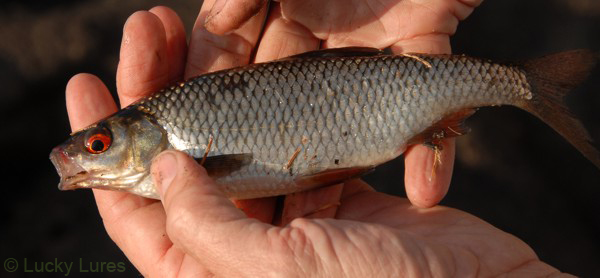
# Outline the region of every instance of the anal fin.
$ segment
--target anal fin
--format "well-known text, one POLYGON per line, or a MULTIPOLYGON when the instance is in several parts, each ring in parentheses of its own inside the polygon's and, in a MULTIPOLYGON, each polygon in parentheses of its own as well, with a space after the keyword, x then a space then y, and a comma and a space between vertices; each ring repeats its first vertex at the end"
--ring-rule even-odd
POLYGON ((477 108, 464 108, 447 115, 437 122, 412 138, 408 141, 408 145, 422 144, 432 149, 434 153, 433 164, 431 169, 430 180, 431 180, 435 177, 436 169, 442 163, 441 156, 442 147, 441 142, 444 139, 463 135, 469 132, 470 130, 465 124, 465 120, 476 112, 477 108))
POLYGON ((360 177, 374 170, 374 166, 368 166, 364 167, 354 167, 334 169, 327 170, 320 172, 312 174, 300 176, 294 180, 295 182, 300 188, 307 189, 331 185, 335 184, 340 183, 347 180, 360 177))

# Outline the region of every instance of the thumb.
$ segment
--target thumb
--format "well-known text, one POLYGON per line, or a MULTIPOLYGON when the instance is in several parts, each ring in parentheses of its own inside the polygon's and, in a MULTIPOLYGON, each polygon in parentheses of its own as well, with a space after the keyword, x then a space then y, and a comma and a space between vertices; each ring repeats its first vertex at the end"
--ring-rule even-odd
POLYGON ((269 244, 265 235, 267 230, 274 227, 254 219, 250 219, 225 196, 214 181, 207 174, 205 170, 190 157, 182 152, 169 150, 160 154, 154 159, 151 172, 154 182, 158 189, 166 214, 166 228, 168 236, 175 246, 193 257, 215 274, 232 274, 231 265, 239 265, 240 260, 245 260, 240 255, 248 256, 251 250, 259 250, 269 244))

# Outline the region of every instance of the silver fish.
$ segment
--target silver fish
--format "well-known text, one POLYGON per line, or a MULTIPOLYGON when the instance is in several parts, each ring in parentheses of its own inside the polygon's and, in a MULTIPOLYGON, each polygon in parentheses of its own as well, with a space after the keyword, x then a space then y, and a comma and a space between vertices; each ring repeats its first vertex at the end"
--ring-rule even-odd
POLYGON ((149 198, 159 198, 149 173, 152 158, 165 149, 176 149, 188 153, 201 163, 229 197, 241 199, 280 195, 332 184, 362 175, 377 166, 402 154, 409 145, 423 143, 435 148, 443 138, 458 136, 469 132, 463 122, 478 106, 513 105, 532 113, 554 128, 600 169, 600 155, 581 123, 569 114, 561 98, 585 78, 597 60, 594 54, 585 50, 569 51, 513 65, 459 55, 437 55, 419 54, 387 55, 376 49, 354 47, 309 52, 272 62, 245 66, 202 75, 156 93, 87 128, 72 135, 68 141, 53 149, 50 157, 61 177, 59 189, 96 188, 126 191, 149 198))

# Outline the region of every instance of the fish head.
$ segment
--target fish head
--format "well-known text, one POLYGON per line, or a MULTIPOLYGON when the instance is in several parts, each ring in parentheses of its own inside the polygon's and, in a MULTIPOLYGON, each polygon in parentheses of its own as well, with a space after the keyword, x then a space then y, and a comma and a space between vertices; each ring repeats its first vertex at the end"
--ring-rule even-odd
POLYGON ((116 114, 71 135, 68 140, 52 150, 50 158, 60 177, 59 190, 71 190, 81 188, 93 188, 125 191, 151 198, 159 198, 150 176, 150 168, 152 159, 163 150, 169 147, 166 133, 151 116, 134 109, 128 109, 116 114))

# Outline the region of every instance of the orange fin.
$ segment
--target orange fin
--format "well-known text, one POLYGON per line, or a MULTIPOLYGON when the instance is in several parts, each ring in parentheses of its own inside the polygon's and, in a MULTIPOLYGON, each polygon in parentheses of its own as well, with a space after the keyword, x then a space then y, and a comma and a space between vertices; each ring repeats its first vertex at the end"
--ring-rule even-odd
POLYGON ((210 156, 205 158, 194 159, 199 163, 204 162, 202 165, 206 170, 209 176, 213 178, 217 178, 225 176, 230 174, 241 169, 242 167, 251 163, 253 159, 252 154, 229 154, 225 155, 210 156))
POLYGON ((415 136, 408 141, 408 145, 420 144, 424 144, 436 150, 441 150, 441 146, 439 145, 439 141, 445 138, 460 136, 467 133, 471 130, 465 125, 464 121, 476 112, 477 108, 465 108, 449 114, 431 126, 415 136))
POLYGON ((374 166, 368 166, 366 167, 357 167, 334 169, 327 170, 313 174, 306 175, 300 176, 295 179, 295 183, 301 188, 307 189, 331 185, 343 182, 344 181, 362 176, 374 170, 374 166))

